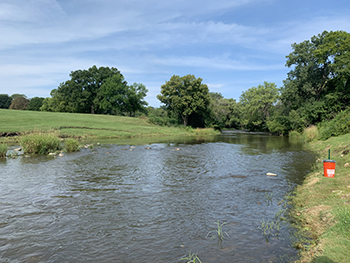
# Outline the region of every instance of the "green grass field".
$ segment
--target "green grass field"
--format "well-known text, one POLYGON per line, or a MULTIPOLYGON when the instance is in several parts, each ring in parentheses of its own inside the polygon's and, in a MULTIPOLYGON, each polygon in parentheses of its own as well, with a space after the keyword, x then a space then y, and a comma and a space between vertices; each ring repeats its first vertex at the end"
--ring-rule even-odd
MULTIPOLYGON (((127 138, 149 136, 182 135, 193 134, 193 130, 189 129, 170 127, 163 127, 150 124, 146 119, 118 116, 100 115, 52 112, 44 112, 17 110, 0 109, 0 133, 19 132, 22 134, 38 131, 43 132, 51 132, 55 133, 59 136, 64 136, 80 138, 94 138, 98 139, 119 138, 127 138)), ((204 132, 212 133, 211 129, 204 132)))
POLYGON ((303 247, 301 262, 311 262, 315 263, 330 262, 345 263, 349 262, 350 256, 350 167, 350 134, 340 136, 331 138, 325 141, 316 141, 309 144, 312 150, 316 152, 319 157, 314 168, 313 172, 308 175, 303 184, 296 189, 296 195, 293 200, 294 206, 293 214, 298 225, 304 230, 308 231, 313 241, 309 247, 303 247), (328 158, 328 150, 331 149, 331 159, 336 160, 335 178, 329 178, 324 176, 323 167, 323 160, 328 158))

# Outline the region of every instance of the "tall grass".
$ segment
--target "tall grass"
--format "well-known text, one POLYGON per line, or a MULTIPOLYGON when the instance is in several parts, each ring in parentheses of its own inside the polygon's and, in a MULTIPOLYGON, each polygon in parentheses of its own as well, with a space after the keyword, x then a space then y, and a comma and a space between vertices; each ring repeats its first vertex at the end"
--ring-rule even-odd
POLYGON ((303 140, 306 142, 310 142, 318 139, 319 135, 318 128, 315 126, 311 126, 307 128, 303 131, 303 140))
POLYGON ((8 148, 7 144, 0 144, 0 158, 5 157, 6 157, 7 150, 8 148))
POLYGON ((60 143, 60 139, 54 135, 52 134, 42 134, 38 133, 40 134, 29 134, 24 136, 20 139, 20 143, 23 149, 24 153, 45 154, 52 152, 54 152, 61 149, 60 143))
POLYGON ((79 142, 76 140, 72 138, 69 138, 65 140, 65 148, 66 152, 72 152, 79 151, 79 142))

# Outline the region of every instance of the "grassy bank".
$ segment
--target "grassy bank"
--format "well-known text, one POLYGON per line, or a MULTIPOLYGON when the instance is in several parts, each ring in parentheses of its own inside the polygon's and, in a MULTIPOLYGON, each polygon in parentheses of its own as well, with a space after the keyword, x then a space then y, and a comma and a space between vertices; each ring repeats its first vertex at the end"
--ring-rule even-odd
POLYGON ((296 195, 293 201, 294 205, 294 209, 293 213, 297 224, 304 233, 306 237, 312 238, 312 242, 301 242, 296 246, 301 248, 301 258, 300 262, 327 263, 333 263, 349 262, 350 258, 350 152, 350 134, 340 136, 331 138, 326 141, 317 141, 309 144, 310 148, 316 152, 319 156, 313 172, 308 175, 304 183, 295 190, 296 195), (331 159, 336 160, 336 170, 334 178, 328 178, 323 176, 323 159, 328 159, 328 149, 331 149, 331 159))
MULTIPOLYGON (((41 112, 16 110, 0 109, 0 134, 9 133, 18 133, 23 134, 37 131, 54 133, 60 137, 91 138, 101 139, 114 138, 126 138, 150 136, 183 135, 201 133, 213 133, 213 129, 205 130, 196 130, 189 128, 162 127, 151 124, 146 119, 118 116, 100 115, 52 112, 41 112)), ((1 140, 5 140, 3 137, 1 140)))

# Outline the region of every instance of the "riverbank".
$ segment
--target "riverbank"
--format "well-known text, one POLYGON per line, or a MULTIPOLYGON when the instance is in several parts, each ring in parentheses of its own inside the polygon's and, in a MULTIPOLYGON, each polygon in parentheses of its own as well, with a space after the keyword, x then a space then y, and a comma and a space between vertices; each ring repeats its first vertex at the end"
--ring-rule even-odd
POLYGON ((18 142, 18 136, 25 134, 36 132, 52 133, 62 138, 72 137, 79 139, 109 139, 132 138, 159 136, 187 135, 204 134, 218 134, 212 129, 193 129, 189 127, 185 128, 157 126, 148 122, 146 118, 137 118, 120 116, 100 115, 53 112, 44 112, 0 109, 0 142, 13 143, 18 142))
POLYGON ((293 202, 294 207, 292 212, 297 226, 301 229, 305 242, 300 241, 296 246, 301 249, 301 258, 299 262, 311 262, 315 263, 328 262, 345 263, 349 262, 350 256, 350 168, 350 134, 340 136, 331 138, 326 141, 318 141, 310 143, 309 147, 318 154, 318 159, 312 172, 306 178, 303 184, 299 186, 295 189, 295 195, 293 202), (328 178, 323 176, 323 160, 328 158, 328 150, 331 149, 331 159, 336 160, 336 169, 334 178, 328 178), (311 242, 306 239, 311 238, 311 242))

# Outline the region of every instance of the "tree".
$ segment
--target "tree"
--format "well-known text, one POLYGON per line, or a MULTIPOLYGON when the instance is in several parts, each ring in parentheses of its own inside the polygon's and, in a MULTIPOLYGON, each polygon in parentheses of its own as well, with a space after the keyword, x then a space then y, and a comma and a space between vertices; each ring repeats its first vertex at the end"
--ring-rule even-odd
POLYGON ((117 68, 102 67, 98 68, 95 65, 87 70, 80 70, 72 71, 70 75, 71 79, 65 82, 60 84, 58 88, 51 91, 52 100, 50 108, 54 111, 85 113, 102 113, 106 110, 100 108, 100 102, 103 97, 100 93, 101 87, 109 78, 116 76, 120 81, 124 81, 124 78, 117 68))
POLYGON ((266 123, 270 116, 271 111, 279 98, 279 91, 274 83, 270 83, 265 81, 263 85, 258 85, 258 87, 253 87, 242 93, 240 97, 240 102, 242 106, 243 120, 242 122, 245 127, 252 130, 267 130, 266 123))
POLYGON ((38 111, 39 111, 43 104, 43 102, 45 99, 46 98, 39 97, 35 97, 31 99, 30 99, 27 109, 27 110, 38 111))
POLYGON ((315 124, 325 119, 333 118, 337 112, 343 110, 348 106, 350 97, 350 34, 343 31, 330 32, 324 31, 323 33, 301 43, 292 45, 293 52, 288 55, 286 65, 293 68, 288 74, 288 76, 281 91, 281 100, 285 108, 284 113, 287 117, 290 111, 295 110, 298 114, 306 123, 306 125, 315 124))
POLYGON ((0 108, 7 109, 10 107, 12 100, 12 98, 7 94, 0 94, 0 108))
POLYGON ((12 102, 9 108, 12 109, 20 110, 24 110, 28 107, 29 101, 29 100, 23 97, 19 96, 15 98, 12 102))
POLYGON ((158 100, 166 106, 167 111, 171 114, 180 115, 182 119, 184 126, 187 126, 189 123, 189 117, 197 115, 197 117, 202 116, 207 112, 210 101, 209 90, 206 84, 202 84, 202 78, 197 78, 193 75, 187 75, 182 77, 174 75, 165 84, 161 86, 161 94, 157 96, 158 100))
POLYGON ((240 128, 240 124, 241 120, 240 119, 241 115, 240 108, 240 104, 235 101, 237 100, 231 99, 226 99, 219 93, 210 92, 211 101, 210 104, 211 112, 212 116, 213 124, 218 126, 220 128, 236 128, 234 129, 240 128))

